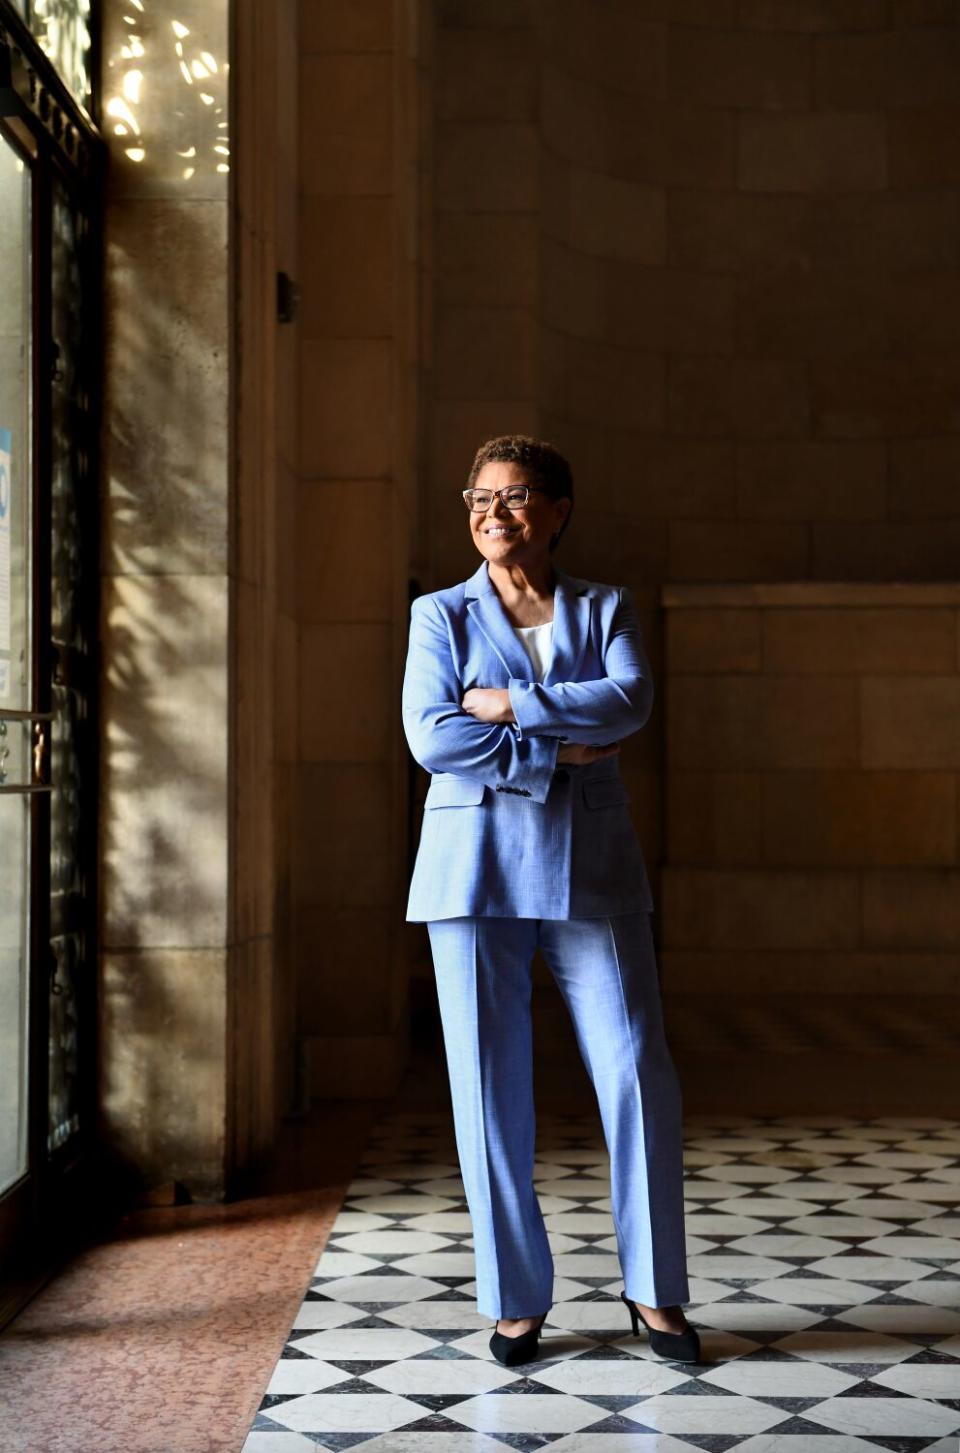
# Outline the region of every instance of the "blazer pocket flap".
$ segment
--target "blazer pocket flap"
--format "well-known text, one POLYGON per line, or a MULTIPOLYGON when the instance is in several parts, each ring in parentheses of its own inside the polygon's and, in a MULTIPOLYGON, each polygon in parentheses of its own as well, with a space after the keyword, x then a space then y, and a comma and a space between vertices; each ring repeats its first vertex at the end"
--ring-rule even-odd
POLYGON ((618 777, 606 777, 592 779, 588 777, 582 780, 584 801, 590 809, 629 803, 629 795, 625 783, 618 777))
POLYGON ((483 801, 486 786, 481 780, 453 777, 446 777, 432 782, 425 797, 424 809, 461 805, 476 805, 483 801))

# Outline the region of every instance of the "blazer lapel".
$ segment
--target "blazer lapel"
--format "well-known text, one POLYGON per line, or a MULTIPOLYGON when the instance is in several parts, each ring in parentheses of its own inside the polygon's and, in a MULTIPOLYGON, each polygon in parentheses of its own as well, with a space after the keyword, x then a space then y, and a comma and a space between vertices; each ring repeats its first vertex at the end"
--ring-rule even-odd
POLYGON ((488 591, 468 601, 468 608, 471 617, 479 626, 511 677, 529 681, 532 669, 530 659, 506 615, 499 597, 491 586, 488 591))
POLYGON ((554 597, 553 654, 542 683, 547 686, 576 679, 589 634, 591 610, 591 598, 588 593, 578 594, 577 586, 582 583, 558 569, 554 597))
MULTIPOLYGON (((577 586, 584 584, 555 567, 557 577, 554 596, 553 652, 543 685, 575 679, 589 633, 591 606, 590 594, 578 595, 577 586)), ((503 608, 500 598, 489 580, 487 561, 466 582, 467 607, 471 617, 480 627, 512 678, 532 680, 531 662, 503 608)))

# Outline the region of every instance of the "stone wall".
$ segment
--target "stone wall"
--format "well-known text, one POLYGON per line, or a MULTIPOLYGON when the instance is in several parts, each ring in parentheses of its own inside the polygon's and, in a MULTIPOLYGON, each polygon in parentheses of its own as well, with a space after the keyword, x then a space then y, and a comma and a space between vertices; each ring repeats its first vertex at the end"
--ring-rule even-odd
POLYGON ((107 1153, 147 1190, 178 1181, 196 1199, 217 1199, 240 1190, 274 1140, 280 1114, 293 1097, 294 1036, 289 901, 290 716, 295 684, 295 590, 284 547, 292 539, 296 347, 276 317, 276 269, 296 270, 296 2, 267 6, 157 3, 129 18, 126 7, 104 5, 104 126, 111 152, 106 218, 102 681, 100 1057, 102 1136, 107 1153))
POLYGON ((296 756, 291 775, 292 901, 296 938, 297 1032, 305 1059, 304 1093, 313 1096, 378 1097, 392 1089, 405 1060, 406 962, 397 924, 405 888, 407 763, 398 710, 407 632, 409 555, 416 522, 418 321, 418 89, 421 64, 420 7, 404 0, 357 6, 300 0, 299 278, 302 288, 299 363, 299 460, 291 564, 295 577, 297 633, 296 756))
POLYGON ((226 1177, 230 841, 229 626, 230 608, 230 208, 227 159, 218 150, 230 113, 228 3, 155 4, 126 24, 124 6, 104 4, 102 78, 110 168, 107 200, 105 302, 106 369, 103 449, 101 795, 100 1097, 104 1142, 145 1184, 181 1179, 200 1199, 221 1195, 226 1177))
POLYGON ((944 994, 960 990, 960 584, 793 584, 760 586, 669 586, 664 589, 667 636, 666 852, 663 873, 662 963, 665 988, 674 994, 944 994))
POLYGON ((960 552, 960 505, 952 483, 958 462, 956 335, 960 222, 948 123, 960 61, 960 27, 955 6, 938 5, 706 2, 701 4, 547 5, 543 11, 541 88, 542 356, 550 406, 544 422, 570 439, 593 501, 590 542, 620 574, 647 580, 936 579, 953 575, 960 552))
POLYGON ((490 433, 535 426, 570 452, 583 498, 563 549, 628 581, 937 578, 955 574, 960 532, 956 490, 960 206, 950 122, 960 61, 960 21, 952 5, 697 0, 599 5, 583 0, 475 5, 438 0, 433 294, 435 351, 430 413, 432 490, 437 493, 431 574, 445 581, 469 563, 454 491, 476 444, 490 433))
POLYGON ((234 82, 240 100, 235 109, 234 263, 236 279, 232 348, 234 413, 233 588, 231 659, 232 816, 234 825, 231 910, 232 969, 228 1005, 228 1162, 238 1191, 274 1142, 280 1118, 298 1096, 295 1009, 294 926, 291 911, 292 860, 290 822, 296 754, 296 587, 291 561, 295 528, 296 474, 298 455, 298 321, 279 318, 277 277, 282 272, 295 279, 298 269, 298 139, 297 90, 298 0, 281 0, 265 8, 255 0, 233 0, 234 82))

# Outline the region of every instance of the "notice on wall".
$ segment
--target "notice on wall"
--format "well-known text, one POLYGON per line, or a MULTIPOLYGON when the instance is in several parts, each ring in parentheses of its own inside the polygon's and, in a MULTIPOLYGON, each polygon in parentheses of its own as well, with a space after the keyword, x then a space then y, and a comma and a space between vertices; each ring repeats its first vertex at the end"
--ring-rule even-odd
POLYGON ((11 608, 10 549, 12 502, 12 469, 11 465, 12 443, 11 431, 0 426, 0 696, 7 695, 9 688, 10 654, 11 646, 11 608))

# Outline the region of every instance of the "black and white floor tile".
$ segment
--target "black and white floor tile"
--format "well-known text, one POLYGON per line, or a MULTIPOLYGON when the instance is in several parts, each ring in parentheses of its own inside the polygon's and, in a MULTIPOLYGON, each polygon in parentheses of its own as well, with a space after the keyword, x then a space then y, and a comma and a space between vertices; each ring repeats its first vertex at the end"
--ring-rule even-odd
POLYGON ((488 1351, 493 1320, 476 1312, 471 1231, 449 1119, 446 1115, 399 1114, 379 1123, 344 1203, 241 1453, 309 1453, 362 1447, 366 1453, 472 1453, 549 1448, 554 1453, 689 1453, 691 1449, 761 1453, 960 1453, 960 1122, 926 1118, 687 1117, 685 1151, 690 1321, 699 1327, 705 1362, 695 1366, 663 1361, 630 1332, 611 1217, 607 1155, 597 1120, 539 1114, 536 1184, 555 1260, 554 1304, 545 1324, 538 1359, 522 1367, 504 1368, 488 1351))

